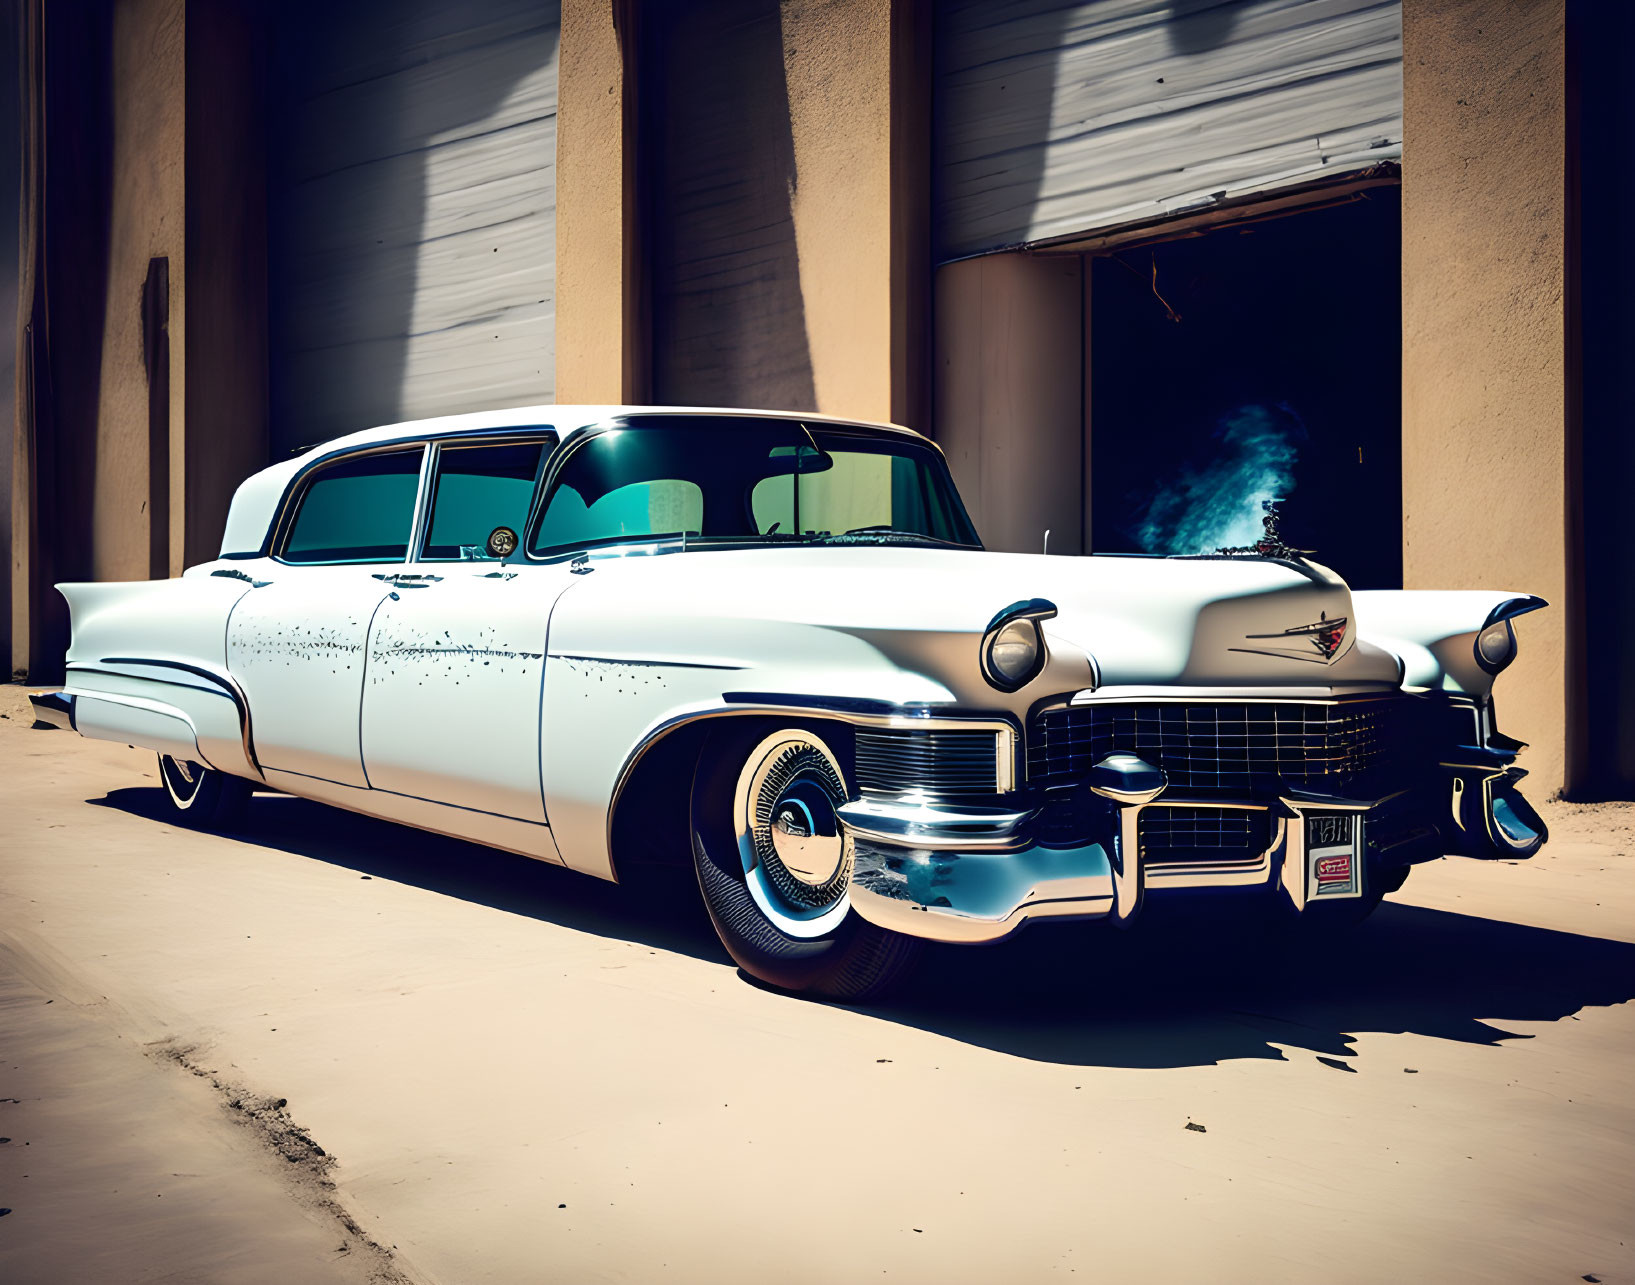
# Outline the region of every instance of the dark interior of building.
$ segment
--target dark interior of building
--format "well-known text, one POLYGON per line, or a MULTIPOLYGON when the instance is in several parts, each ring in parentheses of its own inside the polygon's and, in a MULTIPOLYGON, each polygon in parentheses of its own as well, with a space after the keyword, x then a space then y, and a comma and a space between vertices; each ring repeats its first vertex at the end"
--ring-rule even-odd
POLYGON ((1090 407, 1093 550, 1198 553, 1251 543, 1262 533, 1262 500, 1276 498, 1283 539, 1340 572, 1356 589, 1402 586, 1400 466, 1400 199, 1396 186, 1378 186, 1342 204, 1092 259, 1090 407))

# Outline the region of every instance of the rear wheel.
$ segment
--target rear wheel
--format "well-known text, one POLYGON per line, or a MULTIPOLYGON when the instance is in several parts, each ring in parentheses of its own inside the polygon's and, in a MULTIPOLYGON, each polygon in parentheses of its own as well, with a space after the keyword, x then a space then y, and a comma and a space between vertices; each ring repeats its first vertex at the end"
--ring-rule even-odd
POLYGON ((847 897, 852 869, 851 843, 835 812, 848 796, 839 764, 826 744, 810 730, 784 729, 761 737, 740 732, 717 733, 706 746, 693 783, 692 818, 694 861, 703 897, 716 931, 736 963, 750 976, 780 989, 855 1001, 880 994, 902 975, 917 953, 919 941, 873 926, 852 911, 847 897))
POLYGON ((177 820, 187 825, 200 828, 223 828, 234 824, 240 817, 251 790, 250 782, 195 762, 161 754, 158 758, 160 777, 170 810, 177 820))

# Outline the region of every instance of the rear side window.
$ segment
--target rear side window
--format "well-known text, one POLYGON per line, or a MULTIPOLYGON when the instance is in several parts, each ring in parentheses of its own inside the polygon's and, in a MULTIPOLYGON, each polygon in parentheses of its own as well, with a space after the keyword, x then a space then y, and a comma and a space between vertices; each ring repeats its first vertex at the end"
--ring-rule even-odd
POLYGON ((318 472, 303 493, 282 556, 286 562, 301 563, 404 561, 412 528, 423 447, 375 454, 344 460, 318 472))
POLYGON ((511 533, 510 545, 514 548, 528 516, 544 443, 532 442, 485 446, 444 446, 439 453, 432 493, 428 532, 422 556, 424 560, 484 560, 501 556, 489 544, 491 534, 503 527, 511 533))

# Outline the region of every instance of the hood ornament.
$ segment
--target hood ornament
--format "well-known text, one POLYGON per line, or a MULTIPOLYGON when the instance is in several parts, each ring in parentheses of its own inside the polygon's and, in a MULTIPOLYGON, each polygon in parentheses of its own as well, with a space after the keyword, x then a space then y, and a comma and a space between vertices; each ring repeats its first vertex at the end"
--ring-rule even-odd
POLYGON ((1300 561, 1312 555, 1316 551, 1296 549, 1286 543, 1280 533, 1280 515, 1277 510, 1284 497, 1262 500, 1263 518, 1263 536, 1252 545, 1218 548, 1215 553, 1222 556, 1252 556, 1288 561, 1300 561))
POLYGON ((1339 650, 1344 640, 1348 626, 1348 618, 1343 616, 1331 619, 1323 611, 1317 621, 1291 627, 1275 633, 1255 634, 1246 635, 1246 641, 1285 640, 1286 646, 1244 647, 1230 648, 1234 651, 1330 663, 1339 650))

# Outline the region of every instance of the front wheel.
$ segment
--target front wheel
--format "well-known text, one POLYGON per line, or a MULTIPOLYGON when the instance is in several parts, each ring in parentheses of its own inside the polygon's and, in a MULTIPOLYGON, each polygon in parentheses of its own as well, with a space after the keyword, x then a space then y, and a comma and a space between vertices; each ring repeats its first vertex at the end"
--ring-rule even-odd
POLYGON ((826 744, 810 730, 787 729, 759 738, 736 732, 717 733, 706 746, 693 783, 692 820, 694 861, 703 898, 718 935, 735 962, 750 976, 780 989, 857 1002, 881 993, 902 975, 917 953, 919 941, 872 925, 851 910, 848 897, 852 866, 851 843, 835 812, 848 796, 839 764, 826 744))
POLYGON ((252 789, 248 781, 192 761, 161 754, 158 759, 160 777, 171 813, 180 823, 199 828, 224 828, 238 821, 252 789))

